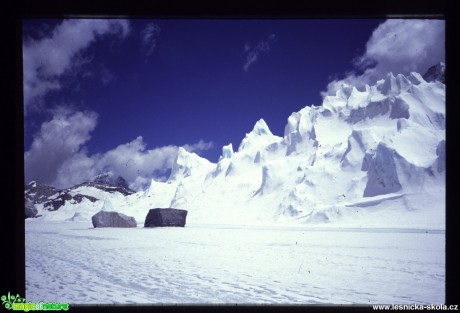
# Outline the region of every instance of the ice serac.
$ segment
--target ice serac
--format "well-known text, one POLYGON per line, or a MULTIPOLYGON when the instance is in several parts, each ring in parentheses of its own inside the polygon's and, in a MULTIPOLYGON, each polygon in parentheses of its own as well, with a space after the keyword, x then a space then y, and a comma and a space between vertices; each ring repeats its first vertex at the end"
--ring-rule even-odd
POLYGON ((216 165, 180 147, 167 182, 153 181, 148 190, 124 195, 119 192, 102 191, 103 184, 85 185, 71 190, 99 199, 94 203, 85 198, 81 202, 65 200, 64 210, 59 209, 54 213, 42 208, 44 204, 60 197, 59 190, 41 187, 36 182, 27 187, 27 197, 42 199, 36 205, 39 214, 68 220, 76 212, 95 212, 101 208, 102 200, 108 198, 120 212, 143 219, 150 208, 182 208, 188 211, 188 222, 224 224, 305 223, 334 223, 338 225, 361 227, 394 227, 443 229, 445 217, 445 84, 438 81, 427 81, 417 72, 406 75, 388 73, 374 84, 358 88, 343 83, 335 94, 325 97, 321 106, 308 106, 288 116, 283 137, 273 134, 264 120, 260 119, 243 139, 236 152, 230 144, 222 148, 222 154, 216 165))
MULTIPOLYGON (((344 153, 341 158, 341 165, 342 169, 349 168, 349 167, 354 168, 358 166, 362 166, 367 151, 372 145, 373 140, 372 135, 368 130, 363 129, 361 130, 352 130, 352 132, 348 138, 347 143, 347 147, 344 153)), ((366 158, 365 162, 367 167, 368 158, 366 158)))
POLYGON ((200 157, 196 154, 188 151, 181 147, 178 148, 177 156, 173 164, 170 176, 168 181, 176 181, 187 178, 193 174, 200 175, 200 173, 207 171, 213 167, 212 163, 206 159, 200 157))
POLYGON ((254 126, 253 131, 252 129, 251 133, 259 136, 264 135, 272 135, 272 134, 268 126, 264 120, 263 119, 259 119, 254 126))
POLYGON ((109 199, 106 199, 103 203, 103 205, 101 209, 101 211, 113 211, 114 209, 112 203, 109 199))
POLYGON ((192 199, 200 194, 199 191, 202 187, 206 176, 209 173, 215 168, 215 164, 210 162, 194 153, 188 152, 184 148, 179 148, 177 157, 172 167, 171 175, 167 182, 171 186, 167 187, 168 193, 172 191, 173 197, 169 199, 168 203, 169 207, 176 207, 188 204, 192 199))
POLYGON ((302 154, 300 153, 308 154, 310 157, 314 155, 318 143, 316 139, 315 123, 317 115, 317 109, 310 107, 306 107, 298 112, 292 113, 285 128, 284 137, 284 141, 287 147, 286 155, 288 156, 292 154, 302 154))
POLYGON ((264 149, 270 145, 278 141, 279 137, 273 135, 265 121, 261 119, 256 122, 251 132, 247 133, 245 137, 239 145, 238 152, 243 152, 254 157, 257 151, 264 149))
POLYGON ((398 179, 394 157, 394 151, 382 144, 379 144, 375 156, 371 159, 368 171, 368 180, 364 192, 363 197, 369 197, 387 194, 400 191, 402 187, 398 179))
POLYGON ((221 158, 225 158, 230 159, 233 155, 234 153, 232 143, 230 143, 222 148, 222 154, 221 158))
POLYGON ((174 182, 170 182, 166 183, 152 179, 149 187, 143 192, 138 193, 139 196, 143 198, 150 198, 150 201, 154 201, 154 205, 159 206, 166 206, 170 203, 171 199, 174 194, 174 191, 178 184, 174 182))

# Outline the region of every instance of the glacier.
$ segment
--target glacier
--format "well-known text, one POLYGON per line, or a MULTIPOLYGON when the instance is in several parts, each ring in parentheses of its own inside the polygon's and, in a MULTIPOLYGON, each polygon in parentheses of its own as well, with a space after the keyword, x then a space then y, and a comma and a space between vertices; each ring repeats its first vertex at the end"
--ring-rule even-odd
POLYGON ((283 137, 273 134, 263 118, 256 122, 253 129, 244 137, 235 152, 231 143, 224 146, 219 161, 215 164, 180 147, 168 181, 160 182, 153 180, 148 189, 130 194, 102 191, 94 186, 82 185, 71 192, 96 197, 99 201, 91 202, 86 199, 77 204, 68 201, 57 211, 48 211, 40 204, 36 204, 41 220, 67 220, 78 214, 79 219, 88 219, 102 207, 108 197, 116 210, 142 221, 151 207, 173 207, 189 210, 188 223, 255 225, 293 225, 312 224, 361 227, 391 227, 445 229, 445 85, 437 80, 426 81, 420 74, 414 72, 407 75, 390 73, 372 86, 367 85, 361 90, 343 83, 334 96, 326 96, 320 106, 311 105, 289 115, 283 137))
POLYGON ((26 187, 26 201, 34 203, 38 216, 25 219, 26 273, 26 297, 28 301, 65 302, 76 304, 350 304, 404 303, 417 304, 445 303, 445 194, 446 186, 445 85, 434 78, 438 72, 433 70, 428 81, 415 72, 406 76, 389 74, 374 85, 360 89, 343 84, 333 96, 325 97, 321 106, 307 106, 289 115, 283 136, 273 134, 264 120, 260 119, 242 140, 236 151, 231 143, 222 148, 222 154, 216 164, 180 147, 168 180, 162 182, 153 179, 146 190, 135 192, 128 188, 124 179, 110 172, 97 176, 94 181, 61 190, 32 181, 26 187), (143 222, 149 210, 156 207, 172 207, 188 210, 186 228, 174 228, 92 228, 91 217, 101 210, 117 211, 143 222))

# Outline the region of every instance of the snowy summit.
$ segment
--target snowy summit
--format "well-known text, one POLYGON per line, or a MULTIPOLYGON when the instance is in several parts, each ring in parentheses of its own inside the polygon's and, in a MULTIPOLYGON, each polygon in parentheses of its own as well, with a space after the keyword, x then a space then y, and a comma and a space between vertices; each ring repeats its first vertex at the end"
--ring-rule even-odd
MULTIPOLYGON (((329 223, 360 226, 369 225, 412 227, 444 228, 445 152, 445 85, 436 79, 428 83, 420 74, 414 72, 407 76, 389 74, 372 86, 367 85, 361 90, 343 83, 334 96, 326 96, 321 106, 308 106, 288 117, 283 138, 273 135, 265 121, 261 118, 241 142, 236 152, 230 144, 222 148, 222 156, 216 164, 180 147, 167 182, 152 181, 148 190, 130 194, 109 193, 102 195, 85 187, 83 194, 99 198, 94 204, 83 206, 79 203, 65 202, 60 210, 50 211, 38 202, 36 206, 43 219, 66 219, 78 212, 89 217, 103 205, 96 204, 110 197, 115 209, 142 220, 150 207, 178 207, 189 210, 189 222, 228 224, 329 223)), ((111 183, 115 185, 125 185, 123 177, 115 179, 111 173, 106 173, 95 178, 95 182, 111 183)))

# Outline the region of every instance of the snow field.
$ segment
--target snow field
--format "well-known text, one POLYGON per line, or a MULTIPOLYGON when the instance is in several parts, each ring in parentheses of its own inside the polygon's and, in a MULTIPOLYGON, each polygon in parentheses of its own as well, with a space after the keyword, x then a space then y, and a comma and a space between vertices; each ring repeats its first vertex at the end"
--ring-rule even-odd
POLYGON ((183 228, 92 228, 91 222, 58 222, 26 220, 26 297, 28 301, 67 302, 72 304, 131 303, 241 303, 309 304, 442 303, 445 299, 445 236, 443 231, 395 229, 363 229, 324 227, 270 227, 188 224, 183 228))

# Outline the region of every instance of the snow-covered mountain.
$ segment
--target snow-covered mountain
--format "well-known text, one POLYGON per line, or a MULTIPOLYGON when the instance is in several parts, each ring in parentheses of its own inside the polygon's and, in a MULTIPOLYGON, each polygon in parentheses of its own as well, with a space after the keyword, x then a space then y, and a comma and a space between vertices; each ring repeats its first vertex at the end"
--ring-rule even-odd
POLYGON ((113 181, 119 184, 106 182, 111 175, 96 176, 93 181, 77 185, 71 188, 63 189, 59 189, 45 185, 35 181, 31 181, 25 188, 25 197, 26 203, 32 203, 37 211, 36 213, 38 217, 42 216, 46 219, 50 218, 55 219, 70 219, 74 220, 76 216, 85 219, 90 217, 91 212, 97 209, 100 205, 100 201, 104 201, 108 199, 122 199, 126 196, 135 192, 125 186, 126 182, 121 176, 113 181), (106 179, 104 182, 102 178, 106 179))
POLYGON ((418 73, 395 76, 391 73, 372 86, 367 86, 362 90, 343 84, 334 96, 326 96, 321 106, 308 106, 288 117, 283 137, 273 135, 264 119, 259 119, 234 152, 232 144, 222 147, 222 155, 216 164, 180 148, 169 178, 166 182, 153 181, 147 190, 135 193, 112 192, 86 184, 72 188, 70 193, 84 195, 81 201, 66 200, 59 210, 51 211, 45 202, 36 201, 35 205, 43 219, 74 219, 77 213, 78 219, 88 219, 102 207, 104 200, 109 199, 114 209, 131 216, 142 223, 149 209, 156 207, 172 207, 189 210, 187 222, 224 224, 313 223, 370 227, 395 227, 444 228, 445 216, 445 85, 435 77, 429 83, 418 73))

